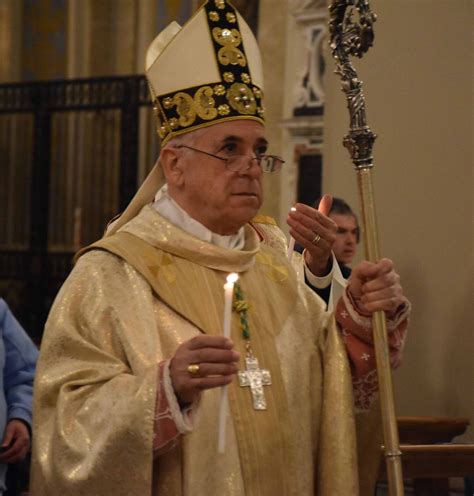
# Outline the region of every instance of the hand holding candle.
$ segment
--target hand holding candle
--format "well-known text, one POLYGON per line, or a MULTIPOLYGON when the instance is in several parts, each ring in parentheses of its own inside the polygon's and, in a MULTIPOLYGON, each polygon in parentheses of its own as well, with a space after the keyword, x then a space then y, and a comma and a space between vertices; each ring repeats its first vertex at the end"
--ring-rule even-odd
MULTIPOLYGON (((224 285, 224 310, 223 329, 224 337, 230 338, 231 334, 232 299, 233 301, 234 283, 238 280, 238 276, 236 273, 232 273, 227 276, 227 281, 224 285)), ((221 388, 221 392, 219 414, 218 448, 218 453, 224 453, 225 449, 225 436, 226 420, 228 405, 228 396, 227 389, 225 386, 221 388)))

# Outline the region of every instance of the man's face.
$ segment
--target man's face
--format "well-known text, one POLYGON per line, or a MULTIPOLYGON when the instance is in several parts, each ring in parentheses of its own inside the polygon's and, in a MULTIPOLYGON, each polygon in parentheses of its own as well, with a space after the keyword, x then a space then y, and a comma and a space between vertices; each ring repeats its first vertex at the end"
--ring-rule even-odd
POLYGON ((204 129, 197 136, 191 147, 225 158, 229 158, 236 155, 244 155, 244 163, 250 166, 246 171, 236 172, 229 170, 224 161, 195 151, 184 148, 178 150, 178 165, 182 172, 182 181, 177 188, 175 199, 192 217, 216 233, 224 235, 234 234, 242 226, 254 217, 262 204, 262 187, 261 180, 262 172, 259 165, 250 158, 266 152, 267 144, 264 134, 264 128, 260 123, 248 120, 237 120, 217 124, 204 129))
POLYGON ((333 250, 337 260, 344 264, 350 264, 352 261, 356 253, 357 241, 357 233, 358 229, 356 219, 350 215, 344 215, 336 213, 330 213, 329 217, 335 221, 338 227, 336 238, 336 240, 333 246, 333 250))

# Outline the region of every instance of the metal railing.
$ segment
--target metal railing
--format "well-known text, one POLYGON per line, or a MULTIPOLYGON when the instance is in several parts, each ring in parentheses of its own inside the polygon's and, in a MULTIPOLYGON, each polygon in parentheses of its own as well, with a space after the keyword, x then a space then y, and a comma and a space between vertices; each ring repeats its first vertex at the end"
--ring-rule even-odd
POLYGON ((152 164, 158 149, 152 122, 151 107, 145 76, 133 76, 20 83, 0 85, 0 297, 6 299, 28 332, 39 342, 47 314, 57 291, 71 269, 72 256, 77 249, 99 238, 108 220, 124 209, 136 190, 138 181, 152 164))

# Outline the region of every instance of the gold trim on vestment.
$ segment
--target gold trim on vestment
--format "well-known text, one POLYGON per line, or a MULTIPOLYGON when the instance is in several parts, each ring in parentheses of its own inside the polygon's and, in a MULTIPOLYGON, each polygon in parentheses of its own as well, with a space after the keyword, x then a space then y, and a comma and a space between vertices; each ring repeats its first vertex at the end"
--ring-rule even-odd
POLYGON ((252 224, 267 224, 275 226, 277 226, 277 224, 274 218, 270 216, 260 215, 256 215, 251 221, 252 224))
MULTIPOLYGON (((252 264, 253 270, 240 272, 240 283, 254 311, 249 311, 249 324, 252 330, 252 347, 262 366, 271 371, 272 386, 266 389, 267 411, 257 411, 253 409, 251 396, 248 391, 233 384, 229 388, 230 407, 245 481, 250 481, 247 496, 258 496, 278 494, 292 495, 291 466, 286 447, 291 443, 287 399, 274 340, 293 309, 297 295, 297 283, 295 275, 288 265, 284 255, 263 244, 257 252, 264 262, 252 264), (261 474, 267 471, 272 466, 273 478, 260 481, 261 474), (274 269, 281 275, 277 278, 272 276, 274 269)), ((128 232, 121 231, 84 249, 81 254, 94 249, 106 250, 124 259, 146 279, 160 299, 204 332, 212 335, 221 334, 224 306, 224 286, 226 272, 213 269, 152 246, 138 237, 128 232), (172 267, 174 274, 174 284, 163 274, 172 267), (167 259, 166 268, 162 263, 167 259)), ((245 343, 241 336, 238 317, 235 313, 232 318, 232 338, 243 362, 245 355, 245 343)), ((254 231, 250 229, 249 234, 254 235, 254 231)), ((231 253, 238 250, 225 250, 231 253)))

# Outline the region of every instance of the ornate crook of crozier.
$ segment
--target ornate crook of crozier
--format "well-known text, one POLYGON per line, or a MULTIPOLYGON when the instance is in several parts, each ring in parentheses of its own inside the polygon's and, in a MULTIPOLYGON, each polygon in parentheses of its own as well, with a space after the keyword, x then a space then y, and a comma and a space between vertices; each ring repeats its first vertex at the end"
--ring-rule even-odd
POLYGON ((372 148, 376 135, 366 124, 365 101, 362 88, 362 81, 358 79, 357 74, 349 59, 350 55, 360 57, 372 46, 374 38, 373 25, 377 17, 371 12, 368 0, 335 0, 329 7, 330 20, 329 21, 330 45, 336 64, 336 73, 340 75, 342 84, 342 89, 346 95, 350 118, 350 130, 348 135, 344 137, 343 144, 349 151, 355 167, 372 167, 372 148), (355 10, 359 18, 359 23, 352 22, 355 10))
MULTIPOLYGON (((349 151, 356 170, 361 207, 366 259, 373 262, 380 259, 372 180, 371 175, 373 166, 372 149, 376 136, 366 123, 365 101, 362 89, 362 83, 350 61, 349 56, 361 57, 373 43, 374 38, 373 27, 376 17, 371 11, 368 0, 333 0, 329 8, 330 19, 329 21, 330 45, 336 64, 336 73, 340 75, 342 83, 342 89, 346 95, 350 119, 350 129, 348 135, 344 137, 343 144, 349 151), (358 22, 353 21, 353 15, 358 16, 358 22)), ((397 423, 395 412, 385 316, 381 310, 372 315, 377 368, 384 439, 384 447, 390 496, 403 496, 404 492, 397 423)))

